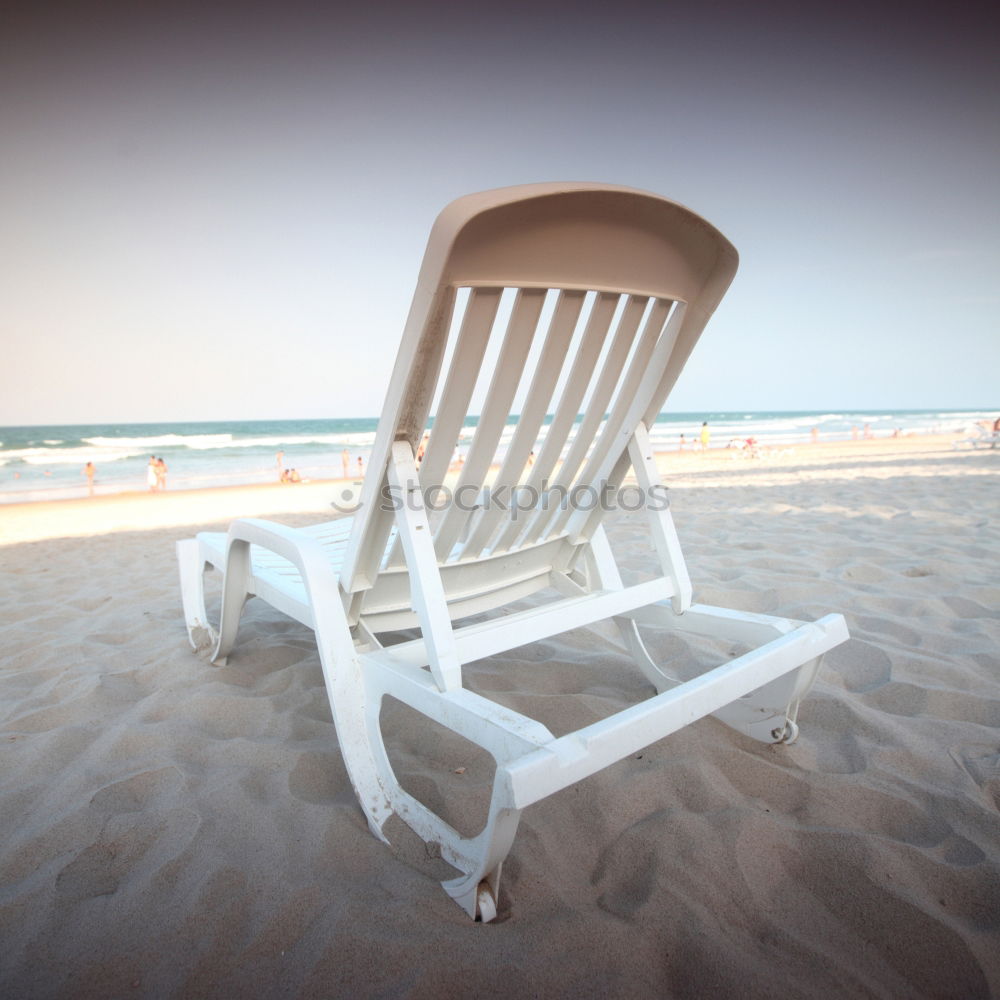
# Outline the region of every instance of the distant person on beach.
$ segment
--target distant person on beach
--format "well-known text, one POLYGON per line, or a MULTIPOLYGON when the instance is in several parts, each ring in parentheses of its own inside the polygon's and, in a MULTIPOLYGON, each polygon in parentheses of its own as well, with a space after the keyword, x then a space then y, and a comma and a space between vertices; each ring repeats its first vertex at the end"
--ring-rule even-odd
POLYGON ((158 484, 158 473, 157 460, 155 456, 150 456, 147 468, 147 484, 150 491, 156 491, 158 484))
POLYGON ((811 431, 811 440, 813 444, 817 443, 819 439, 819 431, 818 427, 813 427, 811 431))
POLYGON ((279 481, 281 482, 285 481, 283 465, 283 458, 284 454, 282 450, 279 450, 276 455, 276 463, 279 481))
POLYGON ((684 451, 686 443, 685 436, 682 432, 679 438, 679 451, 684 451))
POLYGON ((300 483, 302 479, 296 468, 292 468, 289 477, 289 481, 293 483, 300 483))
POLYGON ((711 436, 707 421, 704 421, 700 433, 700 442, 702 450, 708 450, 711 436))
POLYGON ((864 439, 868 440, 873 438, 873 434, 869 423, 865 423, 863 429, 863 435, 864 439))
POLYGON ((82 472, 87 476, 89 495, 94 495, 94 486, 95 468, 92 462, 88 460, 82 472))
POLYGON ((357 473, 359 477, 363 477, 364 471, 363 457, 359 455, 357 461, 357 473))
POLYGON ((857 441, 859 438, 859 428, 854 424, 851 428, 851 437, 853 441, 857 441))
POLYGON ((163 458, 158 457, 156 467, 157 489, 162 490, 166 490, 166 480, 168 468, 163 458))
POLYGON ((345 479, 349 478, 350 472, 350 458, 349 451, 345 448, 342 452, 341 458, 342 462, 343 478, 345 479))

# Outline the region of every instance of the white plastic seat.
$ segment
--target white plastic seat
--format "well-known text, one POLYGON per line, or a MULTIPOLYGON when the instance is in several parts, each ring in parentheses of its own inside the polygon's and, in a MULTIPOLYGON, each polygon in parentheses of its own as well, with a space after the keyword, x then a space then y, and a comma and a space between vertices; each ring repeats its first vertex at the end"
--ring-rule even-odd
POLYGON ((975 450, 983 446, 994 450, 1000 443, 1000 430, 992 430, 977 423, 973 428, 973 433, 967 437, 953 442, 953 448, 957 448, 965 444, 971 445, 975 450))
POLYGON ((232 650, 244 601, 254 594, 314 629, 344 761, 371 829, 381 839, 387 820, 396 813, 461 873, 444 887, 471 916, 489 921, 496 913, 500 872, 524 808, 710 713, 748 737, 775 744, 795 738, 797 706, 816 675, 821 655, 848 637, 840 614, 808 623, 693 604, 691 585, 647 435, 703 328, 736 272, 736 251, 718 231, 687 209, 651 194, 603 184, 542 184, 496 190, 460 198, 442 211, 431 234, 355 516, 303 530, 257 520, 235 521, 227 535, 205 534, 178 544, 185 615, 192 643, 220 663, 232 650), (653 689, 648 700, 558 739, 542 724, 463 687, 462 664, 607 619, 653 689), (385 750, 379 712, 387 694, 487 750, 497 762, 488 817, 479 835, 464 837, 399 785, 385 750), (616 496, 633 469, 656 553, 654 579, 626 587, 602 527, 603 505, 589 500, 616 496), (756 648, 682 683, 653 660, 639 633, 643 624, 742 643, 756 648), (210 566, 225 571, 219 628, 207 622, 202 572, 210 566), (494 620, 460 624, 468 616, 501 608, 545 589, 561 596, 494 620), (421 638, 384 648, 379 633, 415 625, 421 638), (479 391, 482 399, 471 442, 461 436, 479 391), (433 421, 420 469, 415 459, 433 410, 433 421), (447 480, 458 444, 467 449, 447 480))

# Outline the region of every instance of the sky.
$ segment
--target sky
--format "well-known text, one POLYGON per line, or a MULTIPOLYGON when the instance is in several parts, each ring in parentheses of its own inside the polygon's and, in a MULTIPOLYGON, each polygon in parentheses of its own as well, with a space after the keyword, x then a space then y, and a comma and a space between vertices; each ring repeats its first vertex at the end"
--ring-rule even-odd
POLYGON ((718 227, 740 251, 741 268, 667 403, 671 410, 1000 409, 1000 72, 997 5, 729 3, 410 3, 185 6, 178 3, 4 6, 0 28, 0 425, 377 416, 430 228, 440 208, 464 193, 512 184, 554 180, 602 181, 654 191, 690 207, 718 227))

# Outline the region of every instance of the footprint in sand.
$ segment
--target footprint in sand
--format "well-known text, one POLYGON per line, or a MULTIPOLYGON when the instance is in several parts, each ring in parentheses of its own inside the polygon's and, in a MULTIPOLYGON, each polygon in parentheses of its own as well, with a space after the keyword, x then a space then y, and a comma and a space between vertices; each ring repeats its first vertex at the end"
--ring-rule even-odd
POLYGON ((849 642, 832 651, 824 661, 823 669, 842 678, 845 690, 862 693, 874 691, 889 683, 892 677, 892 661, 884 649, 858 638, 852 638, 849 642))
POLYGON ((94 794, 91 799, 91 805, 107 812, 117 814, 143 811, 157 800, 179 789, 183 784, 183 778, 178 768, 170 766, 155 770, 146 771, 104 787, 94 794))
POLYGON ((305 802, 317 804, 326 804, 334 802, 345 789, 345 771, 339 755, 306 752, 299 755, 297 762, 288 777, 289 790, 293 796, 305 802))
POLYGON ((949 748, 949 754, 954 761, 993 802, 996 807, 1000 809, 1000 750, 994 745, 983 743, 949 748))
POLYGON ((997 611, 985 607, 977 602, 956 595, 954 596, 944 596, 942 600, 958 617, 966 619, 985 618, 995 618, 999 616, 997 611))

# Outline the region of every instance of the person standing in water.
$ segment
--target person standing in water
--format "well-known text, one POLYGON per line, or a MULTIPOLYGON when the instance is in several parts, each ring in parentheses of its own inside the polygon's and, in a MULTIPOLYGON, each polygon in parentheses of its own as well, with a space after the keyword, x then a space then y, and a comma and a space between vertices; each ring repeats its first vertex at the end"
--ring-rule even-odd
POLYGON ((424 457, 429 438, 429 433, 425 433, 418 448, 416 455, 416 464, 418 468, 422 462, 424 457))
POLYGON ((94 479, 96 471, 92 461, 88 461, 84 467, 83 472, 87 476, 89 496, 94 496, 94 479))
POLYGON ((701 428, 700 437, 701 448, 706 451, 709 447, 710 437, 711 436, 707 421, 704 421, 701 428))

